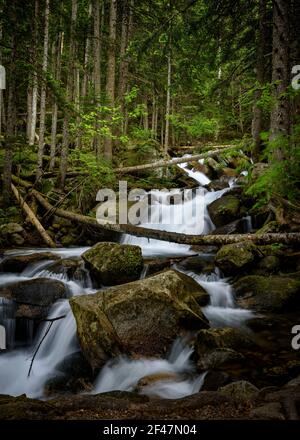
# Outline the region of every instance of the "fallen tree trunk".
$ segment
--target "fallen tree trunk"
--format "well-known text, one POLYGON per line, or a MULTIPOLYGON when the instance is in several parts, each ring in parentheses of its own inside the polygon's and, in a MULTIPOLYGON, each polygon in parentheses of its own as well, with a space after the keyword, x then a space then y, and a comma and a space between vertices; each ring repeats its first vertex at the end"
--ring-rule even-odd
POLYGON ((212 157, 217 156, 225 151, 227 152, 241 147, 231 146, 229 147, 225 147, 217 149, 210 150, 206 152, 197 154, 190 157, 181 158, 175 158, 168 160, 163 159, 156 162, 146 164, 142 165, 118 168, 113 171, 121 174, 141 171, 163 167, 167 167, 179 164, 184 163, 192 162, 197 160, 204 159, 208 157, 212 157))
MULTIPOLYGON (((68 219, 83 225, 91 226, 96 230, 105 230, 128 234, 140 237, 145 237, 151 239, 155 239, 189 245, 214 245, 219 246, 236 243, 243 241, 250 241, 259 245, 265 245, 275 243, 279 243, 291 245, 300 243, 300 233, 278 233, 256 234, 242 234, 220 235, 189 235, 178 233, 145 228, 129 224, 123 224, 99 223, 95 218, 86 216, 61 209, 53 207, 38 191, 32 189, 31 193, 43 207, 53 215, 68 219)), ((12 180, 18 183, 29 189, 31 188, 30 184, 14 176, 12 180)))
POLYGON ((232 148, 236 146, 234 145, 192 145, 194 146, 191 145, 187 146, 178 146, 170 147, 169 150, 172 151, 181 151, 179 152, 186 151, 191 151, 203 149, 208 147, 211 149, 230 148, 232 148))
POLYGON ((14 194, 21 207, 23 210, 27 215, 27 217, 40 234, 46 245, 52 248, 56 248, 57 246, 55 243, 48 234, 37 218, 32 210, 19 193, 16 187, 12 184, 11 183, 11 187, 14 194))

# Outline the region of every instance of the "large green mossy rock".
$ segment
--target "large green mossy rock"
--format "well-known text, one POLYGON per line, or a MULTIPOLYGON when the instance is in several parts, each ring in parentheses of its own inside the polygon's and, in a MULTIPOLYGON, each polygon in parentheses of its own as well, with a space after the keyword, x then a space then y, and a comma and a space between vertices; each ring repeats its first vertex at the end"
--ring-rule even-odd
POLYGON ((215 260, 216 265, 227 275, 237 275, 241 269, 243 270, 251 265, 258 258, 259 252, 256 246, 252 242, 243 241, 243 242, 225 245, 220 248, 216 255, 215 260))
POLYGON ((234 285, 238 304, 242 307, 259 311, 282 312, 300 308, 300 279, 287 276, 269 276, 269 277, 254 275, 251 275, 240 278, 234 285))
POLYGON ((100 242, 84 253, 82 257, 87 264, 94 278, 100 283, 104 285, 114 285, 126 283, 136 280, 139 278, 143 268, 143 260, 140 246, 126 245, 110 242, 100 242))
POLYGON ((215 225, 217 227, 223 226, 239 218, 240 198, 234 195, 227 194, 211 203, 208 207, 208 211, 210 215, 212 221, 215 225))
POLYGON ((124 353, 134 356, 162 356, 166 354, 175 338, 187 331, 193 331, 209 327, 208 321, 203 314, 199 302, 200 297, 207 296, 206 292, 192 279, 174 270, 169 270, 145 279, 130 283, 109 288, 92 295, 77 296, 70 299, 70 304, 77 323, 77 331, 79 342, 83 352, 93 369, 100 368, 108 358, 124 353))

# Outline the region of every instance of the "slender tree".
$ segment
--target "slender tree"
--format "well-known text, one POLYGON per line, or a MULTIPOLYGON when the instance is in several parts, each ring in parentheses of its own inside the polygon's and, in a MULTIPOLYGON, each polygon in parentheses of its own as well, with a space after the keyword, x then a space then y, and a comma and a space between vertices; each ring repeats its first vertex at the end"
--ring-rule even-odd
POLYGON ((41 92, 40 111, 39 139, 38 146, 37 166, 36 175, 36 179, 38 180, 41 178, 43 170, 42 168, 43 164, 43 159, 45 136, 45 129, 46 107, 46 95, 47 91, 46 84, 46 77, 48 65, 49 38, 49 23, 50 5, 50 1, 46 0, 45 7, 45 20, 43 54, 43 58, 42 71, 43 75, 41 92))
MULTIPOLYGON (((75 44, 75 30, 76 22, 77 18, 78 6, 77 0, 72 0, 71 22, 70 27, 69 59, 68 64, 68 68, 69 72, 67 82, 67 97, 68 101, 72 100, 73 89, 74 85, 74 78, 75 44)), ((68 161, 69 139, 69 135, 70 109, 66 107, 63 123, 63 135, 61 151, 60 172, 60 186, 62 190, 65 186, 65 182, 67 171, 68 161)))
MULTIPOLYGON (((110 0, 110 7, 109 30, 108 55, 107 69, 106 88, 106 92, 107 102, 110 108, 110 112, 108 115, 108 122, 110 126, 112 122, 112 113, 115 103, 115 79, 116 71, 115 73, 116 65, 116 35, 117 13, 117 4, 116 0, 110 0)), ((106 136, 104 143, 104 155, 107 160, 112 162, 112 150, 113 142, 111 136, 106 136)), ((114 130, 111 128, 112 132, 114 130)))

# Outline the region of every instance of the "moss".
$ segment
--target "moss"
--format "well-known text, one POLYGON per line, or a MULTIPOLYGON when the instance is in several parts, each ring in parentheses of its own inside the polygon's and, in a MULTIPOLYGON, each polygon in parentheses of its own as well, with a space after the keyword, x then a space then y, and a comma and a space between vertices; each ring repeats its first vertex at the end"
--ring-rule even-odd
POLYGON ((208 353, 216 349, 224 349, 239 350, 246 349, 254 345, 254 343, 246 332, 244 332, 241 330, 233 328, 215 328, 211 329, 205 329, 198 332, 196 344, 196 349, 200 358, 206 353, 208 353))
POLYGON ((201 310, 196 298, 202 291, 195 281, 191 280, 175 271, 170 270, 145 279, 107 289, 94 294, 74 297, 69 301, 77 323, 77 331, 80 344, 85 355, 94 369, 100 368, 108 357, 112 357, 124 352, 134 354, 146 356, 163 356, 176 337, 182 332, 208 327, 208 322, 201 310))
POLYGON ((213 222, 217 227, 222 226, 226 224, 231 222, 239 217, 240 202, 239 198, 233 195, 229 194, 222 197, 218 199, 209 205, 208 210, 210 215, 213 222))
POLYGON ((239 304, 244 307, 261 311, 266 311, 281 312, 287 310, 294 310, 295 307, 300 309, 300 280, 295 278, 274 276, 267 277, 256 275, 250 275, 240 279, 234 286, 239 304))
POLYGON ((112 285, 126 283, 138 279, 141 273, 143 266, 143 262, 141 250, 138 246, 126 245, 121 245, 116 243, 106 242, 101 242, 92 247, 92 248, 83 254, 83 258, 90 267, 95 278, 103 284, 106 285, 112 285))
POLYGON ((215 259, 216 264, 227 274, 234 274, 238 271, 247 267, 255 261, 259 253, 257 247, 253 243, 244 241, 239 243, 224 245, 217 253, 215 259))

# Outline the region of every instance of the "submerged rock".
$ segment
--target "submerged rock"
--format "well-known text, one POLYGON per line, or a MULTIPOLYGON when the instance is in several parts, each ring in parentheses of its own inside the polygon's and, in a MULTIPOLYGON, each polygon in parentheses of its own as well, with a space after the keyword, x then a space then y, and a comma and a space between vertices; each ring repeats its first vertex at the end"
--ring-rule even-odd
POLYGON ((107 242, 100 242, 84 253, 82 257, 90 269, 92 274, 97 281, 105 285, 114 285, 126 283, 136 280, 139 278, 143 268, 143 262, 142 253, 140 247, 131 245, 122 245, 117 243, 107 242))
POLYGON ((95 369, 101 367, 108 358, 116 356, 122 353, 141 356, 161 356, 165 354, 176 337, 186 331, 208 328, 209 324, 202 312, 197 300, 205 294, 198 284, 190 278, 173 270, 169 270, 148 278, 127 284, 109 288, 92 295, 77 296, 70 299, 71 307, 77 322, 77 333, 82 350, 91 365, 95 369))
POLYGON ((253 263, 254 263, 258 256, 258 250, 256 246, 251 242, 243 241, 243 242, 225 245, 220 248, 216 255, 215 260, 216 265, 227 275, 236 275, 241 269, 245 269, 249 267, 253 263))
POLYGON ((300 308, 300 280, 298 279, 286 276, 282 277, 278 276, 269 276, 269 277, 254 275, 250 275, 239 279, 234 285, 237 298, 237 303, 242 307, 261 311, 282 312, 288 310, 293 310, 296 308, 300 308))
POLYGON ((227 194, 222 197, 218 199, 211 203, 208 207, 208 211, 210 215, 212 221, 215 225, 217 227, 223 226, 239 218, 240 198, 231 194, 227 194))

